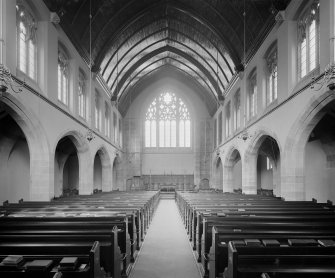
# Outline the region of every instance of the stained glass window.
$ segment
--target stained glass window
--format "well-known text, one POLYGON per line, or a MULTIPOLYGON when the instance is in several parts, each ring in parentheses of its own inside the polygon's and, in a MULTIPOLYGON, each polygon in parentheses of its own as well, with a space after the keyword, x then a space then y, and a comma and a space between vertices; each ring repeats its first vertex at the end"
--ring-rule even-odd
POLYGON ((110 110, 109 106, 107 102, 105 102, 105 134, 109 139, 110 137, 110 110))
POLYGON ((240 126, 241 109, 240 94, 240 90, 239 90, 235 93, 234 102, 234 130, 237 130, 240 126))
POLYGON ((222 112, 220 112, 218 118, 218 144, 221 144, 222 142, 222 112))
POLYGON ((255 116, 257 112, 257 85, 256 70, 254 70, 249 76, 249 100, 248 98, 249 104, 249 118, 251 118, 255 116))
POLYGON ((278 73, 277 60, 278 62, 277 53, 277 46, 274 46, 269 52, 266 58, 267 72, 267 104, 269 104, 273 102, 273 101, 277 99, 277 87, 278 73))
POLYGON ((189 112, 187 107, 180 97, 179 99, 174 93, 167 92, 161 94, 153 100, 146 113, 145 120, 145 147, 191 147, 191 121, 189 112))
POLYGON ((225 124, 226 138, 230 136, 231 130, 231 108, 230 101, 229 101, 226 106, 226 111, 225 124))
POLYGON ((63 49, 59 45, 58 54, 58 100, 65 104, 66 105, 68 105, 69 101, 69 59, 64 49, 63 49))
POLYGON ((96 90, 95 95, 95 128, 100 131, 101 129, 101 111, 100 100, 100 96, 98 92, 96 90))
POLYGON ((318 63, 319 39, 319 28, 318 30, 319 22, 319 1, 315 0, 309 8, 303 14, 298 21, 298 49, 299 53, 298 57, 299 73, 299 77, 302 78, 308 73, 317 67, 318 63))
POLYGON ((81 70, 79 70, 78 81, 78 108, 79 116, 80 116, 85 119, 86 119, 86 78, 84 72, 81 70))
POLYGON ((34 17, 22 3, 16 5, 17 31, 18 57, 18 66, 20 70, 26 74, 32 79, 37 80, 37 38, 36 33, 37 29, 37 25, 36 21, 34 17))

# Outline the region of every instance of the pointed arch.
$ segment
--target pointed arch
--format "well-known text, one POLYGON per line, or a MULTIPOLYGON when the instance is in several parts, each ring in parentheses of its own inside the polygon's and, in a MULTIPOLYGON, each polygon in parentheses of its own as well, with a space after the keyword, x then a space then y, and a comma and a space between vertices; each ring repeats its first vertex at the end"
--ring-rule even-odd
POLYGON ((240 191, 240 188, 242 191, 242 164, 241 157, 240 153, 241 153, 237 146, 233 145, 228 151, 225 157, 224 163, 223 166, 223 178, 224 176, 223 185, 223 191, 226 192, 240 191))
POLYGON ((105 146, 101 145, 95 153, 94 160, 94 166, 93 170, 94 172, 94 181, 95 185, 98 185, 99 185, 97 189, 102 191, 107 192, 112 190, 112 166, 110 157, 108 152, 105 146), (100 159, 97 161, 98 165, 96 165, 96 159, 100 159), (97 181, 97 184, 96 183, 95 181, 97 181), (100 160, 100 165, 99 163, 100 160))
POLYGON ((0 100, 0 103, 21 129, 26 139, 29 151, 30 160, 29 175, 29 200, 50 200, 53 196, 52 170, 53 164, 50 158, 49 145, 44 131, 40 123, 39 118, 29 111, 20 101, 10 94, 3 94, 0 100))
POLYGON ((285 154, 284 152, 285 163, 283 163, 282 176, 283 176, 282 195, 286 200, 306 200, 306 191, 304 178, 305 176, 305 168, 304 164, 305 158, 305 147, 311 133, 321 119, 322 119, 326 112, 326 107, 335 100, 335 96, 333 91, 325 91, 323 94, 316 98, 311 99, 302 111, 290 130, 285 145, 285 154))
POLYGON ((60 186, 62 186, 62 182, 59 180, 60 176, 59 175, 63 174, 64 166, 69 155, 62 155, 61 157, 57 157, 57 147, 62 141, 66 139, 70 141, 73 145, 75 149, 75 153, 78 159, 78 193, 86 195, 92 194, 93 190, 93 171, 87 171, 87 169, 92 169, 93 165, 90 158, 90 153, 88 144, 86 140, 79 131, 71 130, 67 130, 58 136, 55 141, 52 153, 54 154, 55 168, 55 178, 59 177, 55 181, 55 191, 56 189, 59 195, 60 191, 60 186), (56 159, 58 159, 58 170, 61 172, 57 172, 56 163, 56 159))
POLYGON ((281 148, 278 137, 274 132, 265 128, 263 128, 256 131, 255 136, 251 140, 245 154, 243 161, 243 174, 242 185, 243 183, 242 191, 247 194, 257 194, 257 162, 260 152, 270 158, 273 165, 274 165, 273 172, 273 184, 275 183, 275 188, 274 192, 280 196, 280 187, 281 183, 280 179, 281 165, 280 158, 282 153, 281 148), (267 142, 267 147, 265 151, 261 149, 263 142, 267 142))

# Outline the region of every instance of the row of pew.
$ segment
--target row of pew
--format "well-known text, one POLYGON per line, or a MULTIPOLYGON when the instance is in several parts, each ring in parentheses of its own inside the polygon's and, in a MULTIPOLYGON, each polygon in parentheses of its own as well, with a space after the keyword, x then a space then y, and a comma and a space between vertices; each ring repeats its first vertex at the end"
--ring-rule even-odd
POLYGON ((202 273, 205 278, 211 278, 222 277, 226 278, 281 277, 335 277, 335 214, 334 207, 331 202, 321 203, 315 201, 284 201, 283 199, 271 196, 247 195, 232 193, 208 192, 176 192, 176 201, 178 206, 202 273))
POLYGON ((0 277, 73 277, 88 278, 111 277, 116 278, 127 277, 135 260, 147 230, 159 201, 159 191, 154 191, 116 192, 99 193, 92 195, 66 197, 48 202, 31 202, 21 200, 17 203, 4 202, 0 209, 0 277), (22 262, 14 265, 6 265, 6 260, 11 259, 13 255, 24 257, 22 262), (73 259, 76 263, 68 267, 62 263, 73 259))

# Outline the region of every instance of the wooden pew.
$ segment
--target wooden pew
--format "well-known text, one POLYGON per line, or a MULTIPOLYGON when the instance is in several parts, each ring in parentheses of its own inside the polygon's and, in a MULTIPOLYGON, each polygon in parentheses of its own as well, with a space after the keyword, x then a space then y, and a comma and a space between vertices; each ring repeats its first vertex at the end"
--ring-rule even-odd
MULTIPOLYGON (((100 268, 100 246, 98 241, 95 241, 92 245, 84 244, 66 244, 40 245, 36 246, 29 244, 25 244, 19 243, 13 246, 12 244, 0 243, 0 260, 2 261, 7 255, 22 255, 27 263, 37 259, 42 260, 53 260, 53 265, 51 270, 42 273, 37 271, 32 272, 26 271, 24 265, 17 269, 5 267, 0 267, 0 276, 8 278, 32 278, 30 277, 45 278, 49 277, 56 278, 101 278, 105 277, 105 273, 100 268), (80 269, 71 270, 60 272, 58 270, 58 266, 61 258, 72 256, 78 257, 80 265, 85 264, 86 266, 80 269)), ((119 277, 116 271, 113 277, 119 277)))
POLYGON ((281 215, 283 216, 296 215, 294 216, 302 215, 300 216, 309 215, 317 216, 320 215, 334 215, 334 211, 329 209, 321 208, 317 207, 313 208, 297 207, 292 208, 288 208, 284 207, 278 208, 266 208, 268 209, 253 207, 249 207, 242 210, 235 210, 235 211, 230 208, 225 210, 214 208, 216 209, 211 208, 206 210, 207 211, 201 210, 196 211, 196 217, 193 218, 189 234, 190 234, 190 241, 192 241, 193 249, 196 250, 197 237, 201 238, 203 227, 203 217, 229 217, 233 216, 248 217, 254 217, 272 215, 277 217, 281 215))
POLYGON ((327 277, 334 277, 335 273, 335 267, 334 263, 335 255, 335 247, 306 246, 276 247, 252 246, 254 247, 236 246, 233 242, 229 242, 229 261, 227 270, 224 275, 224 278, 247 278, 259 277, 263 273, 269 273, 277 277, 317 277, 322 278, 327 277))
MULTIPOLYGON (((131 251, 130 237, 129 239, 127 220, 123 217, 80 217, 45 217, 41 218, 31 217, 2 217, 0 220, 0 230, 4 234, 11 229, 39 230, 41 234, 42 232, 47 235, 49 230, 56 234, 60 230, 67 230, 67 234, 72 234, 85 235, 83 230, 87 229, 87 236, 93 235, 97 236, 102 233, 100 231, 92 232, 89 231, 100 229, 109 229, 109 237, 115 225, 118 233, 117 242, 123 256, 123 269, 122 274, 125 275, 129 273, 131 268, 130 261, 133 255, 131 251)), ((27 234, 33 235, 33 233, 27 233, 27 234)))
POLYGON ((268 216, 248 217, 204 217, 203 222, 203 229, 202 234, 199 230, 199 236, 197 239, 197 248, 198 260, 201 261, 204 266, 206 265, 206 257, 209 251, 212 240, 212 228, 215 224, 217 226, 228 227, 238 229, 246 224, 251 227, 261 226, 272 227, 288 227, 293 228, 297 226, 303 227, 307 227, 310 229, 321 227, 335 227, 335 215, 303 216, 300 215, 296 216, 292 215, 288 216, 278 216, 266 215, 268 216))
MULTIPOLYGON (((63 235, 65 234, 55 236, 55 234, 43 235, 4 235, 0 235, 0 252, 6 252, 7 255, 11 248, 15 250, 19 247, 28 246, 34 246, 34 251, 30 250, 29 252, 36 252, 35 255, 39 254, 39 246, 48 246, 71 245, 73 244, 78 245, 91 246, 98 239, 100 246, 100 265, 105 269, 106 273, 120 272, 119 268, 120 266, 120 251, 117 242, 117 228, 114 228, 112 234, 100 235, 63 235)), ((22 252, 24 251, 17 250, 17 252, 22 252)), ((124 277, 125 273, 123 273, 124 277)))
POLYGON ((307 227, 297 227, 293 229, 282 227, 277 228, 259 227, 255 228, 247 227, 237 230, 214 226, 212 230, 212 244, 210 249, 208 258, 209 272, 209 277, 211 278, 218 277, 221 272, 222 274, 224 270, 228 265, 228 245, 229 241, 235 241, 237 242, 246 239, 276 239, 281 244, 287 244, 287 238, 310 238, 312 237, 316 239, 331 239, 335 238, 335 228, 331 229, 316 229, 312 230, 307 227))
MULTIPOLYGON (((104 217, 109 217, 108 220, 114 223, 114 220, 123 222, 128 220, 128 225, 122 230, 128 231, 130 239, 130 258, 132 262, 133 262, 137 253, 136 250, 139 250, 140 246, 139 242, 140 242, 139 234, 135 224, 135 218, 133 213, 117 213, 106 211, 102 213, 98 211, 92 212, 91 210, 88 214, 85 210, 75 211, 54 210, 53 212, 45 212, 45 210, 38 210, 33 212, 27 211, 22 211, 17 214, 9 214, 7 218, 10 218, 15 221, 19 220, 23 223, 24 219, 21 218, 41 219, 41 218, 45 219, 45 217, 53 219, 60 218, 60 215, 62 215, 63 219, 69 217, 72 221, 73 217, 77 217, 82 221, 89 220, 87 221, 92 221, 91 217, 96 220, 96 219, 102 217, 104 222, 106 222, 104 217)), ((128 237, 124 238, 119 236, 119 240, 124 240, 128 240, 128 237)), ((6 219, 5 217, 1 218, 0 216, 0 223, 6 219)), ((120 242, 120 248, 124 249, 120 242)), ((117 225, 118 223, 113 224, 117 225)), ((122 229, 122 227, 119 228, 122 229)))

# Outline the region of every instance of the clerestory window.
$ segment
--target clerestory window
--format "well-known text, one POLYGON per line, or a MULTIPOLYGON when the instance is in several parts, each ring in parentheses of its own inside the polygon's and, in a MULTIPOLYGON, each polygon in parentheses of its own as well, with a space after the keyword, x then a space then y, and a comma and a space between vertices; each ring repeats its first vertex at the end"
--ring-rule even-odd
POLYGON ((186 105, 181 98, 177 97, 174 93, 166 92, 161 94, 153 100, 148 109, 145 116, 145 147, 159 147, 163 148, 170 147, 191 147, 191 120, 189 111, 186 105))
POLYGON ((18 68, 32 79, 35 80, 37 79, 37 38, 36 34, 37 30, 37 25, 36 21, 34 17, 22 3, 16 5, 17 32, 18 58, 18 68))
POLYGON ((277 90, 278 72, 278 68, 277 64, 278 60, 277 55, 277 46, 275 45, 269 50, 267 55, 266 58, 266 65, 267 73, 266 71, 267 79, 267 96, 266 100, 268 106, 270 104, 277 99, 277 90))
POLYGON ((83 71, 81 70, 79 70, 78 81, 78 110, 79 116, 85 119, 86 119, 86 108, 87 104, 86 87, 86 77, 83 71))
POLYGON ((319 1, 314 1, 310 7, 303 14, 298 21, 298 63, 299 67, 298 69, 299 73, 299 77, 302 78, 310 72, 316 68, 319 63, 319 57, 318 53, 319 49, 319 1))
POLYGON ((62 102, 63 104, 68 105, 69 103, 69 85, 70 75, 69 62, 69 58, 64 48, 59 45, 58 54, 58 100, 62 102))

